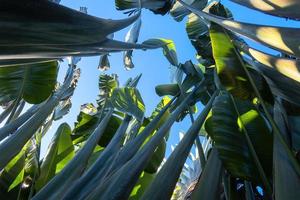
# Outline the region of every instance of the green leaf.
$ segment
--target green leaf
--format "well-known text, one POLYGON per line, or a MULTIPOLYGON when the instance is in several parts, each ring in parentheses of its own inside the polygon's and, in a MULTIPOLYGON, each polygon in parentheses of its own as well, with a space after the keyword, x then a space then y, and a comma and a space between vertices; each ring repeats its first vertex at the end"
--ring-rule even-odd
POLYGON ((160 38, 156 39, 149 39, 143 42, 143 44, 151 46, 161 46, 163 49, 163 53, 166 58, 167 58, 171 65, 176 66, 178 66, 178 60, 177 56, 176 49, 174 42, 171 40, 160 38))
POLYGON ((60 199, 64 194, 69 187, 71 183, 72 183, 80 177, 87 166, 89 158, 92 154, 96 146, 104 131, 113 112, 113 110, 109 110, 104 117, 95 130, 90 136, 82 148, 78 151, 74 157, 60 172, 60 173, 53 177, 50 182, 39 191, 33 198, 35 200, 43 199, 47 198, 60 199))
POLYGON ((158 96, 163 96, 168 95, 175 96, 179 94, 180 90, 179 85, 177 84, 165 84, 161 85, 157 85, 155 88, 155 90, 158 96))
POLYGON ((254 59, 260 63, 264 65, 264 66, 277 71, 281 74, 295 81, 300 82, 300 74, 299 72, 300 68, 300 64, 299 60, 285 57, 279 57, 271 55, 256 49, 250 47, 245 44, 236 43, 239 47, 254 59))
POLYGON ((144 171, 148 173, 152 174, 156 173, 161 164, 165 157, 166 149, 166 140, 163 140, 158 146, 154 152, 144 171))
POLYGON ((230 0, 232 1, 239 4, 243 5, 249 8, 255 9, 265 13, 281 17, 284 17, 294 19, 300 19, 300 15, 299 11, 300 7, 300 2, 296 0, 283 0, 285 1, 268 0, 267 2, 263 1, 254 1, 256 2, 249 0, 230 0))
POLYGON ((198 15, 199 17, 203 17, 208 20, 212 22, 216 23, 225 28, 233 32, 244 36, 248 38, 268 46, 291 55, 300 56, 300 43, 298 39, 298 36, 300 32, 300 29, 296 28, 283 27, 273 26, 268 26, 239 22, 220 17, 206 13, 194 8, 191 6, 185 3, 181 0, 177 0, 194 13, 198 15))
POLYGON ((150 174, 144 171, 141 175, 138 181, 132 191, 130 195, 129 200, 140 200, 145 191, 150 184, 153 179, 156 176, 152 174, 150 174))
MULTIPOLYGON (((2 28, 0 32, 0 46, 1 44, 0 58, 5 59, 11 59, 11 55, 14 59, 49 58, 53 58, 76 55, 97 54, 114 49, 118 49, 122 50, 126 45, 128 47, 126 43, 115 42, 107 39, 108 35, 124 28, 131 24, 139 17, 139 13, 126 19, 120 20, 110 20, 94 17, 78 11, 47 1, 41 1, 25 0, 21 3, 17 1, 6 1, 2 2, 1 7, 3 8, 0 12, 2 28), (119 48, 114 48, 117 43, 119 48), (55 17, 52 13, 56 13, 55 17)), ((130 48, 139 45, 129 44, 130 48)))
POLYGON ((99 60, 98 69, 102 71, 105 71, 110 69, 110 62, 108 58, 109 54, 105 54, 101 55, 99 60))
POLYGON ((259 160, 268 178, 272 176, 272 150, 273 146, 272 143, 273 139, 265 120, 250 101, 242 101, 235 98, 233 102, 229 95, 225 93, 216 98, 212 110, 212 116, 210 120, 211 127, 206 129, 208 133, 212 138, 215 143, 215 146, 219 153, 220 158, 223 162, 224 166, 229 172, 234 177, 255 182, 261 182, 260 176, 259 176, 256 164, 254 162, 249 146, 248 146, 243 128, 246 129, 259 160), (237 108, 240 115, 237 114, 235 108, 234 103, 237 105, 237 108))
POLYGON ((210 154, 207 162, 198 182, 197 183, 192 194, 192 199, 205 200, 216 200, 220 199, 219 192, 220 183, 221 179, 222 171, 222 163, 220 160, 217 149, 213 148, 210 154))
MULTIPOLYGON (((279 141, 278 136, 274 135, 274 168, 273 172, 274 182, 274 198, 279 199, 297 199, 300 194, 300 180, 298 175, 292 163, 286 153, 286 151, 281 142, 279 141)), ((274 107, 274 119, 280 130, 285 141, 288 141, 289 135, 289 131, 287 128, 289 125, 293 127, 295 125, 286 123, 287 116, 284 112, 284 108, 282 108, 276 100, 274 107)))
MULTIPOLYGON (((245 61, 256 69, 263 74, 272 92, 275 96, 279 96, 284 99, 299 106, 300 105, 299 100, 300 102, 299 94, 300 96, 300 83, 288 77, 284 74, 279 71, 281 69, 274 69, 253 61, 245 58, 245 61)), ((293 76, 297 76, 298 71, 297 73, 296 71, 293 76)), ((284 66, 285 68, 285 65, 281 65, 284 66)))
POLYGON ((62 123, 58 128, 48 148, 48 150, 45 156, 41 165, 41 169, 39 178, 37 180, 36 184, 36 189, 39 190, 45 185, 58 173, 64 168, 73 157, 74 155, 74 147, 71 138, 71 129, 69 125, 65 123, 62 123))
POLYGON ((158 14, 164 15, 165 14, 170 10, 173 4, 173 1, 171 0, 144 0, 140 6, 139 0, 115 0, 115 3, 117 10, 123 10, 139 8, 141 7, 144 8, 151 10, 153 13, 158 14))
MULTIPOLYGON (((190 11, 178 2, 176 1, 172 8, 170 12, 171 16, 178 22, 183 20, 186 15, 190 14, 190 11)), ((207 5, 207 0, 192 0, 190 3, 192 6, 197 8, 201 10, 207 5)))
MULTIPOLYGON (((127 33, 125 38, 125 42, 133 43, 137 43, 140 32, 141 26, 142 25, 141 16, 132 26, 128 32, 127 33)), ((124 66, 126 70, 130 70, 135 67, 132 61, 132 56, 133 50, 127 50, 129 51, 125 51, 123 55, 123 60, 124 66)))
POLYGON ((142 198, 143 200, 160 199, 170 199, 185 162, 189 154, 191 148, 195 140, 198 135, 198 133, 204 122, 206 117, 210 110, 213 102, 218 92, 216 92, 211 98, 209 102, 205 107, 191 126, 183 138, 159 171, 155 178, 145 193, 142 198))
POLYGON ((1 196, 8 192, 13 189, 17 186, 22 183, 25 171, 24 169, 25 163, 25 154, 24 150, 21 150, 6 166, 0 174, 0 191, 2 191, 6 193, 2 194, 2 192, 0 192, 1 196))
POLYGON ((23 98, 27 102, 32 104, 36 104, 40 103, 48 98, 51 94, 55 87, 58 69, 58 61, 52 61, 43 63, 26 65, 25 66, 5 67, 0 67, 0 103, 2 104, 18 98, 23 98))
POLYGON ((243 99, 247 99, 251 97, 252 89, 245 72, 241 66, 241 63, 238 56, 234 46, 230 39, 228 35, 229 33, 220 26, 212 22, 210 29, 210 34, 214 59, 216 63, 217 73, 222 84, 226 89, 235 96, 239 97, 243 99))
POLYGON ((114 90, 111 97, 111 102, 114 107, 115 108, 120 111, 128 114, 132 115, 138 119, 136 120, 142 121, 144 117, 145 108, 144 103, 141 96, 139 92, 136 88, 129 87, 125 87, 123 88, 118 88, 114 89, 114 90))
POLYGON ((147 164, 147 162, 151 157, 156 148, 165 137, 167 135, 168 131, 177 118, 179 114, 183 111, 186 106, 186 103, 192 99, 194 93, 198 88, 197 86, 193 92, 185 97, 185 99, 171 115, 168 119, 163 125, 149 141, 140 150, 136 152, 136 147, 140 147, 141 139, 145 139, 141 141, 143 142, 148 135, 143 133, 147 133, 151 132, 154 124, 145 128, 143 132, 138 135, 133 142, 137 142, 139 146, 134 146, 135 144, 134 143, 126 148, 126 154, 130 152, 131 159, 119 168, 104 184, 97 186, 89 196, 91 198, 116 199, 127 199, 135 185, 140 175, 143 171, 147 164), (134 156, 130 151, 134 147, 134 156))
MULTIPOLYGON (((75 127, 71 136, 74 144, 77 144, 85 141, 89 136, 96 128, 99 120, 99 115, 101 114, 89 114, 84 112, 80 112, 77 118, 77 122, 75 123, 75 127)), ((121 123, 122 120, 118 117, 114 115, 110 118, 110 119, 106 128, 102 136, 98 142, 98 146, 99 145, 103 147, 106 147, 116 132, 121 123)))

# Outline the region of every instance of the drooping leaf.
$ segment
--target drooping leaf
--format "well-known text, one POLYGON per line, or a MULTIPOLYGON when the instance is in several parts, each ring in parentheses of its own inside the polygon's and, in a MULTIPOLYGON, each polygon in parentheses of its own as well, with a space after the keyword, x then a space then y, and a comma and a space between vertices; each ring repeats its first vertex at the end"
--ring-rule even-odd
POLYGON ((214 59, 216 63, 216 67, 218 76, 223 86, 231 93, 235 96, 245 99, 251 98, 252 89, 245 72, 242 67, 238 56, 236 53, 235 48, 230 39, 228 35, 229 33, 220 26, 214 23, 212 23, 210 27, 210 34, 214 59))
POLYGON ((125 87, 123 88, 117 88, 113 90, 111 97, 111 102, 114 107, 115 108, 120 111, 127 113, 134 116, 135 117, 140 121, 142 121, 144 116, 145 108, 143 101, 139 92, 136 88, 129 87, 125 87))
MULTIPOLYGON (((137 19, 137 20, 132 26, 126 35, 125 40, 125 42, 132 43, 137 43, 140 32, 141 26, 142 24, 141 17, 137 19)), ((132 61, 132 56, 133 50, 128 50, 130 51, 125 51, 123 55, 123 60, 125 68, 125 69, 129 70, 135 67, 132 61)))
POLYGON ((215 102, 212 109, 211 126, 207 131, 215 143, 215 146, 219 153, 220 158, 223 162, 224 166, 233 177, 240 178, 244 180, 248 180, 259 183, 261 182, 258 172, 248 145, 246 139, 244 129, 245 128, 261 164, 266 174, 270 177, 272 174, 272 143, 273 139, 268 126, 265 120, 250 101, 241 101, 234 97, 234 103, 228 94, 224 93, 216 98, 215 102), (237 112, 235 109, 235 104, 237 107, 237 112))
POLYGON ((71 100, 70 99, 66 99, 68 100, 61 101, 57 107, 55 108, 53 116, 53 120, 57 120, 61 119, 64 115, 68 114, 71 108, 72 104, 71 100))
POLYGON ((218 24, 223 27, 233 32, 244 36, 248 38, 261 43, 278 50, 298 57, 300 56, 300 47, 299 49, 300 44, 298 38, 300 32, 300 28, 295 28, 272 26, 268 26, 239 22, 227 19, 206 13, 194 8, 191 6, 185 3, 181 0, 177 0, 180 2, 186 7, 194 13, 201 17, 203 17, 208 20, 218 24))
POLYGON ((263 12, 269 14, 277 16, 289 18, 294 19, 300 19, 299 8, 300 10, 300 2, 296 0, 291 0, 277 1, 275 0, 261 1, 241 0, 230 0, 232 1, 239 4, 246 6, 246 7, 255 9, 263 12))
MULTIPOLYGON (((190 12, 190 11, 178 2, 176 1, 171 10, 170 11, 171 16, 177 21, 182 21, 185 16, 191 13, 190 12)), ((188 3, 194 7, 199 9, 202 10, 207 4, 207 0, 190 0, 186 2, 188 3)))
POLYGON ((57 61, 43 63, 12 67, 0 67, 0 103, 4 103, 13 100, 17 99, 19 97, 23 98, 27 102, 33 104, 37 104, 47 99, 51 94, 55 87, 58 69, 58 65, 57 61))
POLYGON ((62 123, 58 128, 48 148, 48 150, 45 156, 41 165, 40 174, 35 184, 37 190, 39 190, 45 185, 58 173, 62 170, 73 157, 74 155, 74 147, 71 138, 71 129, 69 125, 65 123, 62 123))
POLYGON ((208 26, 203 19, 199 17, 193 13, 191 13, 188 17, 188 19, 186 23, 186 31, 188 35, 189 39, 194 40, 196 40, 203 35, 207 33, 208 33, 208 26))
POLYGON ((277 71, 283 75, 295 81, 300 82, 300 74, 299 72, 300 68, 300 64, 299 60, 290 58, 274 56, 256 49, 250 47, 245 44, 243 44, 237 43, 238 46, 249 55, 254 59, 267 67, 268 67, 277 71))
POLYGON ((163 96, 168 95, 175 96, 179 94, 180 90, 179 85, 177 84, 166 84, 162 85, 157 85, 155 88, 156 94, 159 96, 163 96))
MULTIPOLYGON (((108 20, 95 17, 86 14, 60 5, 49 1, 24 0, 21 4, 18 0, 2 0, 0 13, 2 28, 0 32, 1 39, 0 40, 1 47, 0 56, 1 60, 9 59, 53 58, 76 55, 97 54, 115 49, 122 50, 127 44, 122 43, 119 48, 115 48, 116 43, 112 40, 108 40, 107 36, 112 33, 126 27, 135 21, 140 16, 138 14, 123 20, 108 20), (52 13, 56 13, 55 17, 52 13)), ((130 48, 139 45, 129 44, 130 48)))
POLYGON ((160 38, 156 39, 149 39, 143 42, 143 44, 151 46, 161 46, 163 49, 163 53, 166 58, 167 58, 171 65, 177 66, 178 65, 178 61, 177 57, 176 48, 174 42, 171 40, 160 38))
POLYGON ((13 189, 17 186, 20 186, 23 180, 25 171, 24 169, 25 163, 25 153, 23 149, 19 154, 12 159, 5 168, 1 171, 0 176, 0 196, 3 198, 10 195, 12 195, 8 192, 13 189))
POLYGON ((153 13, 158 14, 164 15, 165 14, 170 10, 173 4, 173 1, 171 0, 144 0, 140 6, 139 0, 115 0, 115 4, 117 9, 119 10, 123 10, 140 8, 140 7, 148 9, 152 11, 153 13))
POLYGON ((299 103, 300 97, 299 99, 300 89, 300 83, 284 75, 275 69, 266 66, 248 59, 245 59, 247 63, 248 63, 263 74, 273 94, 279 96, 284 99, 297 105, 300 105, 299 103))
POLYGON ((102 71, 106 71, 110 69, 110 63, 108 58, 109 54, 103 54, 105 55, 101 55, 99 60, 98 69, 102 71))

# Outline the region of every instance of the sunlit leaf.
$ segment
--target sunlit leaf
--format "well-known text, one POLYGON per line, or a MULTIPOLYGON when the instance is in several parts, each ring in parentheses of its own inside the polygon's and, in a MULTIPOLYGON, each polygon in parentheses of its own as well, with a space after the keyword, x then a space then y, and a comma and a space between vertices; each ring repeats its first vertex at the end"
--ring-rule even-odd
POLYGON ((28 65, 23 66, 9 67, 0 67, 0 103, 4 103, 13 100, 17 99, 19 97, 23 98, 26 102, 34 104, 40 103, 48 98, 51 94, 55 87, 58 69, 58 65, 57 61, 48 62, 28 65))
POLYGON ((201 17, 203 17, 208 20, 214 22, 227 29, 236 33, 244 36, 248 38, 266 45, 278 50, 282 51, 288 54, 294 55, 300 57, 300 47, 299 49, 300 44, 298 38, 300 32, 299 28, 280 27, 274 26, 268 26, 239 22, 227 19, 206 13, 196 9, 180 0, 177 0, 184 5, 190 10, 194 13, 201 17))
POLYGON ((39 190, 58 173, 62 170, 73 157, 74 155, 74 147, 71 138, 71 129, 68 124, 64 123, 58 127, 58 128, 48 148, 48 150, 45 156, 41 165, 41 168, 40 175, 35 185, 37 190, 39 190))
POLYGON ((161 46, 163 49, 163 53, 168 60, 172 65, 176 66, 178 65, 178 61, 177 57, 176 48, 174 42, 171 40, 160 38, 158 39, 149 39, 143 42, 143 44, 151 46, 161 46))
POLYGON ((142 121, 144 116, 145 108, 145 106, 141 96, 139 92, 136 88, 129 87, 125 87, 123 88, 118 88, 114 89, 111 98, 111 102, 114 107, 118 110, 129 114, 134 116, 135 117, 140 121, 142 121))
POLYGON ((250 101, 242 101, 235 98, 233 102, 228 94, 222 94, 216 98, 212 109, 211 126, 206 130, 215 142, 215 146, 219 153, 220 158, 223 162, 224 166, 230 173, 234 177, 240 178, 244 180, 250 180, 255 182, 259 182, 261 181, 255 164, 245 137, 243 127, 246 129, 261 164, 266 174, 270 177, 272 174, 272 145, 273 139, 265 120, 250 101), (239 113, 238 115, 235 109, 235 103, 239 113))
POLYGON ((263 12, 269 14, 277 16, 289 18, 294 19, 300 19, 300 15, 299 11, 300 7, 300 2, 296 0, 289 0, 279 1, 275 0, 261 1, 241 0, 230 0, 232 1, 239 4, 246 6, 246 7, 255 9, 263 12))
MULTIPOLYGON (((175 20, 178 21, 182 21, 185 16, 191 13, 190 12, 190 11, 178 2, 176 1, 171 10, 170 13, 175 20)), ((189 1, 185 1, 194 7, 199 9, 202 10, 207 4, 207 0, 187 0, 189 1)))
MULTIPOLYGON (((12 1, 2 1, 0 13, 2 28, 0 32, 1 37, 0 42, 1 47, 0 56, 0 60, 13 58, 18 59, 45 58, 60 58, 65 56, 98 54, 117 49, 122 50, 127 45, 123 43, 119 48, 114 46, 116 43, 112 40, 107 39, 108 35, 126 27, 135 21, 140 16, 138 14, 123 20, 110 20, 94 17, 78 11, 47 1, 24 0, 23 3, 14 0, 12 1), (52 13, 56 13, 54 17, 52 13)), ((139 45, 130 44, 127 48, 131 48, 139 45)))

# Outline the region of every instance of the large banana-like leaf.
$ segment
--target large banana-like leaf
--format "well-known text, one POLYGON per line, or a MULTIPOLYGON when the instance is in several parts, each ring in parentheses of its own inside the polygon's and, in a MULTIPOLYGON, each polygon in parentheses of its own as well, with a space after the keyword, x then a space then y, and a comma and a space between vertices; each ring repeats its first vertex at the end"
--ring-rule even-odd
POLYGON ((62 123, 58 128, 48 148, 48 151, 43 160, 40 171, 40 174, 35 184, 37 190, 39 190, 58 173, 62 170, 73 157, 74 155, 74 147, 71 138, 71 129, 69 125, 65 123, 62 123))
MULTIPOLYGON (((96 114, 94 115, 86 113, 82 111, 83 112, 80 112, 77 118, 77 122, 75 123, 75 127, 71 136, 74 144, 77 144, 85 141, 94 130, 96 129, 100 114, 96 114)), ((105 129, 103 135, 98 142, 99 146, 106 147, 116 132, 121 123, 121 119, 114 115, 109 119, 108 125, 105 129)))
MULTIPOLYGON (((65 92, 71 88, 73 90, 73 86, 70 87, 70 85, 74 79, 73 75, 74 70, 73 67, 70 67, 65 78, 65 80, 62 86, 44 103, 41 106, 34 114, 30 119, 30 116, 23 114, 24 118, 17 123, 5 130, 11 129, 11 130, 16 132, 10 132, 13 133, 7 139, 0 143, 0 151, 2 156, 0 158, 0 169, 2 170, 10 160, 20 152, 23 147, 27 142, 36 132, 43 124, 47 118, 53 111, 63 96, 65 92), (23 120, 27 120, 25 124, 23 120)), ((8 133, 6 132, 3 136, 4 136, 8 133)), ((3 127, 4 128, 7 126, 3 127)))
POLYGON ((55 87, 58 69, 58 65, 57 61, 52 61, 43 63, 12 67, 0 67, 0 103, 5 103, 18 98, 23 98, 27 102, 33 104, 40 103, 48 98, 51 94, 55 87))
POLYGON ((168 95, 175 96, 179 94, 180 92, 180 88, 178 84, 176 83, 174 84, 169 84, 157 85, 155 88, 156 94, 159 96, 163 96, 168 95))
POLYGON ((24 171, 25 159, 25 155, 24 148, 20 153, 11 160, 5 168, 1 171, 0 176, 0 195, 1 199, 12 198, 12 199, 17 198, 17 195, 12 193, 17 193, 22 182, 24 177, 25 169, 24 171))
POLYGON ((195 140, 198 135, 199 131, 203 124, 217 94, 216 92, 211 98, 209 102, 205 107, 191 126, 185 135, 167 160, 162 167, 149 187, 146 191, 142 198, 143 200, 160 199, 170 199, 185 162, 189 154, 191 148, 195 140))
POLYGON ((109 110, 104 117, 95 130, 90 136, 84 145, 77 153, 74 157, 60 172, 60 173, 53 177, 48 184, 41 189, 33 198, 35 200, 41 200, 47 198, 60 199, 69 187, 69 185, 79 178, 79 177, 87 166, 89 158, 96 146, 104 131, 113 112, 113 110, 109 110))
POLYGON ((171 40, 160 38, 156 39, 149 39, 143 42, 143 44, 151 46, 161 46, 163 49, 163 53, 164 55, 173 66, 177 66, 178 65, 178 61, 177 57, 176 48, 174 42, 171 40))
POLYGON ((232 1, 239 4, 246 6, 246 7, 255 9, 263 12, 269 14, 277 16, 289 18, 294 19, 300 19, 300 15, 299 11, 300 7, 300 2, 297 0, 270 0, 266 1, 264 0, 260 1, 246 0, 230 0, 232 1))
POLYGON ((298 37, 300 30, 299 28, 295 28, 272 26, 268 26, 239 22, 227 19, 217 16, 206 13, 200 10, 196 9, 180 0, 177 0, 180 2, 190 10, 194 13, 201 17, 203 17, 208 20, 214 22, 227 29, 236 33, 244 36, 248 38, 261 43, 278 50, 290 54, 300 57, 300 43, 298 37))
MULTIPOLYGON (((170 11, 171 16, 177 21, 182 21, 186 15, 190 14, 190 11, 181 4, 180 3, 176 1, 171 10, 170 11)), ((185 1, 194 7, 199 9, 202 10, 207 4, 207 0, 187 0, 189 1, 185 1)))
MULTIPOLYGON (((274 173, 273 171, 274 177, 274 197, 277 199, 297 199, 300 194, 300 180, 291 162, 287 156, 285 150, 282 145, 279 141, 277 136, 274 136, 274 173)), ((280 104, 276 100, 274 108, 274 119, 276 123, 280 129, 286 142, 287 140, 288 142, 289 134, 296 134, 288 131, 287 127, 293 127, 296 125, 290 124, 288 126, 287 116, 280 104)), ((292 132, 294 128, 291 130, 292 132)), ((295 139, 297 138, 292 138, 295 139)))
POLYGON ((216 63, 217 73, 222 84, 226 89, 235 96, 245 99, 251 98, 252 89, 245 72, 242 67, 241 63, 234 46, 230 39, 228 35, 229 33, 220 26, 212 22, 210 29, 210 34, 214 59, 216 63))
POLYGON ((0 0, 1 7, 0 12, 1 19, 0 22, 2 28, 0 31, 0 44, 1 48, 0 55, 0 59, 9 59, 46 58, 53 58, 76 54, 98 54, 105 51, 105 49, 109 50, 117 49, 121 50, 125 47, 131 49, 140 45, 130 44, 128 47, 126 43, 116 43, 112 40, 108 40, 107 36, 112 33, 122 29, 134 22, 140 16, 138 14, 126 19, 120 20, 110 20, 94 17, 78 11, 47 1, 24 0, 21 4, 18 0, 0 0))
POLYGON ((27 143, 23 148, 7 165, 0 173, 0 198, 3 199, 11 198, 12 199, 17 199, 18 193, 32 186, 32 181, 31 181, 34 177, 34 175, 38 169, 38 159, 36 155, 37 151, 37 147, 36 140, 32 138, 27 143), (26 183, 25 182, 26 179, 31 180, 26 183))
MULTIPOLYGON (((132 26, 131 28, 126 35, 125 40, 125 42, 134 43, 135 43, 139 40, 138 39, 140 33, 141 25, 142 25, 141 16, 132 26)), ((123 60, 125 68, 125 69, 129 70, 135 67, 132 61, 132 56, 133 50, 128 50, 130 51, 125 51, 123 55, 123 60)))
POLYGON ((171 8, 173 4, 173 0, 115 0, 115 4, 117 9, 120 10, 134 9, 142 7, 150 10, 154 13, 163 15, 167 13, 171 8))
POLYGON ((254 59, 267 67, 268 67, 277 71, 283 75, 295 81, 300 82, 300 71, 299 73, 300 67, 300 61, 297 59, 288 58, 284 57, 280 57, 274 56, 272 55, 250 47, 245 44, 242 44, 236 41, 236 45, 243 51, 254 59))
MULTIPOLYGON (((191 94, 187 95, 185 99, 171 115, 168 119, 152 138, 143 146, 143 148, 134 155, 131 160, 124 165, 108 179, 102 184, 96 186, 92 193, 90 193, 88 198, 93 199, 100 199, 98 198, 107 199, 127 199, 130 195, 130 193, 134 187, 140 175, 143 171, 147 164, 147 161, 152 157, 153 153, 161 141, 163 140, 171 126, 175 121, 179 114, 185 109, 186 105, 192 98, 194 93, 198 88, 197 86, 191 94)), ((151 127, 146 126, 143 132, 151 130, 151 127)), ((139 133, 140 136, 144 137, 143 133, 139 133)), ((131 146, 128 147, 131 148, 131 146)))
POLYGON ((284 99, 297 105, 300 105, 299 103, 300 99, 300 83, 284 75, 275 69, 266 66, 261 64, 245 58, 245 61, 254 67, 264 75, 269 86, 270 86, 272 93, 284 99))
POLYGON ((188 15, 188 19, 186 23, 186 31, 190 40, 192 44, 196 50, 199 58, 197 58, 199 61, 201 63, 208 66, 214 64, 214 60, 212 56, 211 39, 210 41, 208 25, 206 24, 204 20, 193 13, 192 13, 188 15))
MULTIPOLYGON (((236 37, 216 23, 212 23, 210 29, 210 35, 212 44, 213 54, 216 63, 217 73, 220 80, 223 86, 231 93, 235 96, 244 99, 250 99, 254 97, 254 91, 247 75, 243 67, 244 63, 241 58, 241 56, 234 45, 231 40, 236 37)), ((256 71, 250 68, 248 70, 252 78, 255 82, 256 86, 261 93, 263 98, 271 103, 273 101, 271 92, 263 77, 256 71)), ((221 5, 216 6, 211 8, 211 11, 226 16, 228 15, 225 7, 221 5)))
POLYGON ((127 113, 136 117, 139 121, 143 121, 145 109, 145 106, 141 96, 139 92, 136 88, 130 87, 125 87, 123 88, 117 88, 112 92, 111 101, 112 105, 118 110, 122 112, 127 113))
POLYGON ((212 108, 211 127, 207 129, 208 133, 215 142, 215 146, 218 150, 220 158, 223 162, 224 166, 232 176, 246 180, 250 180, 256 182, 261 182, 260 175, 259 177, 256 164, 254 163, 253 156, 250 151, 250 148, 247 143, 244 128, 245 128, 261 164, 266 174, 270 177, 272 174, 272 136, 265 120, 250 101, 242 101, 235 98, 230 98, 229 94, 225 93, 217 97, 212 108))

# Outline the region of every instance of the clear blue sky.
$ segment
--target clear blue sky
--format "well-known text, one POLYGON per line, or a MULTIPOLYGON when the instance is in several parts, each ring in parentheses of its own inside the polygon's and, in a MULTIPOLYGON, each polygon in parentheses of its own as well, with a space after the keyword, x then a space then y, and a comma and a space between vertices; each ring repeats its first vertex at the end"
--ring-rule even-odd
MULTIPOLYGON (((105 73, 117 73, 121 84, 125 82, 129 77, 134 77, 142 72, 143 75, 138 86, 146 106, 146 116, 150 115, 153 109, 160 100, 156 94, 154 89, 156 85, 170 82, 170 65, 163 55, 161 49, 145 51, 138 50, 133 53, 133 61, 135 65, 134 69, 130 71, 126 71, 123 66, 122 53, 115 53, 110 56, 111 69, 105 73)), ((155 15, 147 10, 143 10, 142 15, 142 27, 140 35, 139 42, 143 41, 150 38, 158 38, 156 37, 171 39, 175 42, 179 61, 183 63, 188 60, 196 62, 194 49, 187 37, 185 30, 185 20, 179 23, 173 20, 170 15, 161 16, 155 15)), ((80 105, 87 103, 95 103, 98 93, 98 77, 101 72, 97 68, 100 57, 91 57, 89 58, 83 58, 79 65, 82 71, 78 86, 75 91, 72 101, 73 104, 70 113, 62 119, 54 123, 51 129, 44 138, 42 145, 42 155, 46 152, 47 146, 50 141, 52 136, 59 124, 66 122, 73 127, 80 109, 80 105)), ((62 0, 61 4, 77 10, 82 6, 88 8, 88 14, 103 18, 120 19, 127 17, 124 13, 115 9, 114 0, 62 0)), ((284 19, 268 16, 252 10, 246 9, 227 0, 221 2, 231 10, 235 19, 239 21, 273 25, 300 27, 300 22, 287 21, 284 19)), ((189 120, 188 118, 182 122, 175 124, 171 131, 169 142, 173 144, 178 143, 178 132, 187 130, 189 126, 189 120)), ((115 39, 123 41, 128 29, 127 28, 115 34, 115 39)), ((67 67, 66 62, 60 66, 59 79, 62 80, 67 67)), ((269 49, 256 44, 250 41, 251 45, 266 51, 276 53, 269 49)), ((170 147, 168 144, 167 154, 170 154, 170 147)))

